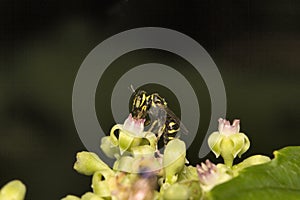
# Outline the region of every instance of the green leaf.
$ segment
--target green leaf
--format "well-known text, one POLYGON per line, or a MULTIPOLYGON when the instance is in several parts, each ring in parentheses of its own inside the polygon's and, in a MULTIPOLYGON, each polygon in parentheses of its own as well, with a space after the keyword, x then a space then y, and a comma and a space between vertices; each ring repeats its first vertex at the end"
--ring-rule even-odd
POLYGON ((281 199, 296 200, 300 200, 300 146, 294 147, 287 147, 274 152, 275 158, 271 161, 264 164, 252 166, 241 170, 238 176, 225 183, 218 185, 206 194, 206 199, 213 200, 222 200, 226 199, 243 200, 255 200, 259 199, 268 200, 281 199))

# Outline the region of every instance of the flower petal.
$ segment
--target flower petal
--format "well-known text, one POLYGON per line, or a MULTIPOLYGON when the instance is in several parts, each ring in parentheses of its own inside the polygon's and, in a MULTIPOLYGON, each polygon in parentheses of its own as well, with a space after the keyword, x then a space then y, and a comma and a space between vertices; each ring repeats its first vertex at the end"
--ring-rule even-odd
POLYGON ((134 163, 135 159, 133 157, 129 156, 122 156, 120 159, 115 162, 114 166, 114 170, 118 170, 119 171, 131 173, 132 171, 132 164, 134 163))
POLYGON ((246 152, 249 148, 250 147, 250 143, 249 138, 243 133, 239 133, 242 134, 243 134, 244 138, 244 145, 240 152, 239 152, 238 156, 241 157, 242 154, 246 152))
POLYGON ((147 140, 148 140, 151 147, 155 149, 156 149, 157 143, 157 139, 156 135, 151 132, 145 132, 145 136, 147 140))
POLYGON ((155 150, 155 149, 148 145, 144 145, 140 146, 136 146, 131 148, 132 153, 134 157, 145 157, 154 156, 155 150))
POLYGON ((120 152, 122 156, 124 152, 128 150, 133 142, 134 138, 131 134, 130 136, 126 131, 121 130, 119 136, 119 142, 120 152))
POLYGON ((232 154, 234 158, 240 153, 244 146, 244 135, 239 133, 231 135, 229 137, 233 143, 233 145, 232 154))
POLYGON ((219 121, 219 127, 218 129, 220 133, 228 136, 232 134, 239 133, 240 127, 239 122, 240 124, 240 120, 234 119, 236 120, 234 120, 232 125, 230 125, 230 122, 225 119, 220 118, 218 121, 219 121))
POLYGON ((118 139, 115 135, 114 132, 117 130, 121 131, 120 130, 124 127, 122 125, 118 124, 117 124, 113 126, 110 132, 111 141, 113 144, 113 145, 117 146, 118 144, 118 139))
POLYGON ((144 129, 144 125, 145 119, 134 119, 130 113, 128 117, 125 121, 123 127, 123 129, 127 131, 132 133, 137 136, 141 136, 144 129))
POLYGON ((220 145, 223 137, 225 136, 222 135, 218 133, 220 132, 214 132, 209 136, 208 140, 208 144, 210 148, 216 156, 217 158, 219 157, 221 153, 221 149, 220 145))
POLYGON ((120 151, 118 145, 115 145, 112 140, 112 137, 108 136, 106 136, 101 139, 101 143, 100 147, 101 149, 105 154, 105 155, 111 158, 116 158, 119 154, 120 156, 120 151))

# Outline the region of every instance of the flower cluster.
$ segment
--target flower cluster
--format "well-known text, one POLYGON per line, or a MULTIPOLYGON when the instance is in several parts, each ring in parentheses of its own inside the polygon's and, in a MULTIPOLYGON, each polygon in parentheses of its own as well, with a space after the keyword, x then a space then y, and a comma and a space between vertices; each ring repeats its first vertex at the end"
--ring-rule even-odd
MULTIPOLYGON (((112 127, 109 136, 102 138, 100 147, 107 156, 116 159, 112 169, 107 165, 95 154, 91 152, 79 152, 77 155, 77 160, 73 167, 78 172, 92 177, 92 188, 93 192, 88 192, 79 198, 72 195, 67 196, 62 200, 75 200, 80 199, 89 200, 106 199, 108 198, 121 200, 130 199, 134 200, 147 199, 174 199, 172 186, 180 179, 184 180, 183 174, 187 174, 187 170, 183 170, 186 162, 186 150, 185 143, 179 139, 175 139, 169 142, 165 148, 163 154, 157 149, 157 136, 151 132, 144 132, 144 120, 140 119, 134 119, 130 114, 123 124, 118 124, 112 127)), ((194 180, 198 180, 196 170, 194 167, 194 180)), ((200 195, 200 184, 198 190, 200 195)))
POLYGON ((96 154, 89 152, 81 152, 77 154, 77 160, 74 165, 74 169, 83 174, 92 176, 92 192, 88 192, 80 198, 72 195, 67 196, 61 200, 98 200, 102 199, 131 200, 149 200, 156 199, 160 200, 167 199, 201 199, 214 187, 227 181, 238 175, 241 170, 250 166, 267 162, 271 159, 261 155, 253 156, 234 166, 233 161, 236 156, 240 156, 247 151, 250 145, 250 141, 244 133, 240 133, 240 120, 234 120, 232 125, 225 119, 219 119, 219 127, 218 131, 211 134, 208 140, 209 145, 216 157, 223 156, 224 163, 214 164, 208 160, 194 167, 187 164, 185 143, 179 139, 171 140, 166 146, 163 153, 157 150, 158 139, 154 133, 150 132, 144 132, 144 120, 135 119, 130 114, 123 124, 118 124, 111 128, 110 135, 101 139, 101 148, 107 156, 116 159, 112 169, 101 160, 96 154))
MULTIPOLYGON (((118 124, 112 127, 110 135, 102 138, 100 147, 107 156, 116 159, 112 169, 94 153, 85 151, 77 153, 77 160, 74 165, 74 169, 78 172, 88 176, 92 176, 92 191, 87 192, 80 197, 72 195, 68 195, 61 200, 103 200, 107 199, 116 200, 150 200, 187 199, 203 199, 214 187, 227 181, 239 175, 240 171, 250 166, 265 163, 271 160, 268 156, 254 155, 233 166, 233 161, 236 156, 240 156, 248 150, 250 146, 250 142, 248 138, 244 133, 240 133, 240 120, 233 120, 232 126, 228 120, 220 118, 218 131, 212 133, 208 139, 209 146, 213 152, 217 157, 222 156, 224 163, 215 164, 208 160, 199 164, 195 167, 187 164, 186 155, 186 147, 184 142, 177 138, 170 141, 165 147, 162 153, 158 150, 158 137, 152 132, 144 131, 144 119, 134 119, 130 114, 123 124, 118 124)), ((23 200, 25 196, 26 188, 20 181, 16 180, 10 182, 1 188, 0 193, 0 200, 23 200)))
MULTIPOLYGON (((165 147, 163 152, 158 151, 158 138, 154 133, 148 131, 144 131, 144 119, 134 119, 130 114, 123 124, 118 124, 112 127, 110 135, 102 138, 100 147, 107 156, 115 159, 112 169, 94 153, 85 151, 77 153, 77 160, 74 165, 74 169, 80 173, 92 177, 91 191, 87 192, 80 197, 72 195, 68 195, 61 200, 105 200, 109 199, 114 200, 143 200, 204 199, 214 187, 227 181, 239 175, 240 171, 250 166, 264 163, 270 161, 269 157, 258 155, 252 156, 233 166, 233 161, 236 156, 240 156, 248 150, 250 145, 250 141, 244 133, 240 133, 240 120, 234 120, 231 126, 229 121, 220 118, 218 131, 211 134, 208 140, 209 147, 217 157, 221 156, 224 160, 224 163, 215 164, 208 160, 199 164, 195 167, 187 164, 185 143, 177 138, 170 141, 165 147)), ((23 200, 25 195, 26 189, 24 185, 19 181, 12 181, 4 186, 0 191, 0 200, 23 200)))

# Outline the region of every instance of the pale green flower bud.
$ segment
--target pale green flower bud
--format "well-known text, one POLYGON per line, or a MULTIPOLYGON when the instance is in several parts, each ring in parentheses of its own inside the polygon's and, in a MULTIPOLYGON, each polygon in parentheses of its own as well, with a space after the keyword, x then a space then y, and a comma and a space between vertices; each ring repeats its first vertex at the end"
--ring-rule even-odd
POLYGON ((185 143, 182 141, 178 139, 173 139, 175 140, 172 140, 167 144, 164 152, 163 161, 164 172, 164 176, 166 183, 170 183, 171 184, 175 182, 176 182, 178 173, 182 170, 185 164, 186 148, 185 143))
POLYGON ((73 168, 78 172, 85 175, 91 175, 95 173, 96 171, 100 171, 104 172, 108 175, 113 175, 114 173, 109 167, 109 166, 104 163, 95 153, 83 151, 84 152, 81 152, 77 153, 77 160, 75 163, 73 168))
POLYGON ((248 150, 250 146, 250 142, 248 138, 244 133, 240 133, 239 131, 240 129, 239 120, 234 120, 233 124, 231 125, 230 126, 230 122, 224 119, 220 118, 219 121, 219 131, 213 133, 209 136, 208 141, 209 146, 213 152, 216 156, 217 157, 222 156, 226 165, 230 167, 232 166, 233 160, 238 154, 239 157, 248 150))
POLYGON ((82 200, 80 198, 73 195, 67 195, 67 196, 61 199, 62 200, 82 200))
POLYGON ((163 198, 165 200, 172 200, 176 199, 181 200, 188 200, 190 196, 190 191, 188 187, 187 186, 176 183, 177 184, 171 185, 164 191, 163 198))
POLYGON ((85 193, 81 198, 81 200, 104 200, 104 199, 93 193, 89 192, 85 193))
POLYGON ((25 197, 26 189, 25 185, 22 182, 18 180, 13 180, 15 181, 11 181, 2 187, 0 191, 0 200, 23 200, 25 197))

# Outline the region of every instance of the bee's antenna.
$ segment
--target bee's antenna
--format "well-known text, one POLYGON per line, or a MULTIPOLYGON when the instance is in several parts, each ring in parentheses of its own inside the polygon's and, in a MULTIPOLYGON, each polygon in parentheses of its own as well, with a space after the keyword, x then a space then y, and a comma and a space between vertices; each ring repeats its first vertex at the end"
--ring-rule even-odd
POLYGON ((135 92, 135 90, 132 84, 131 83, 130 87, 127 88, 133 93, 135 92))

